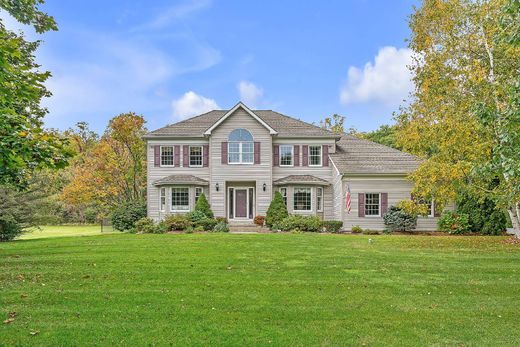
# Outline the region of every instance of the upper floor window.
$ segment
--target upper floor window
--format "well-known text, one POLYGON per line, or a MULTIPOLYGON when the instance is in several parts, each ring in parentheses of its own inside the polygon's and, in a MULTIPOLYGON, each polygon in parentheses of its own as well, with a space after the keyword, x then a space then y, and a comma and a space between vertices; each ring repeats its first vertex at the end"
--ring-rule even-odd
POLYGON ((253 137, 249 131, 245 129, 234 129, 230 134, 228 138, 228 163, 233 164, 253 164, 254 160, 254 146, 253 137))
POLYGON ((311 145, 313 146, 309 146, 309 166, 322 166, 322 146, 321 146, 311 145))
POLYGON ((203 147, 201 146, 190 146, 189 149, 189 166, 192 167, 202 167, 203 161, 203 147))
POLYGON ((174 164, 174 150, 173 146, 161 146, 160 149, 161 166, 173 166, 174 164))
POLYGON ((380 194, 378 193, 366 193, 365 196, 365 216, 380 216, 380 194))
POLYGON ((293 161, 294 147, 291 145, 280 145, 280 166, 293 166, 293 161))

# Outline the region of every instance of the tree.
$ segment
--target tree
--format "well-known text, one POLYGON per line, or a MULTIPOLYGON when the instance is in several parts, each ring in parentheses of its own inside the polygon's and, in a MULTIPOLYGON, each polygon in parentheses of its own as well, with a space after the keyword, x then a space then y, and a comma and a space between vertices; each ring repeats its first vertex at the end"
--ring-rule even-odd
POLYGON ((276 191, 273 199, 271 202, 267 211, 265 220, 266 226, 271 227, 276 224, 281 222, 284 218, 288 217, 288 212, 281 193, 278 191, 276 191))
POLYGON ((409 105, 403 108, 397 118, 398 124, 397 143, 406 150, 424 159, 418 170, 410 176, 416 182, 415 195, 435 199, 436 204, 441 205, 450 200, 455 200, 457 191, 468 190, 475 194, 493 199, 501 207, 507 209, 515 229, 520 233, 520 162, 517 157, 520 152, 519 76, 520 72, 520 48, 518 40, 518 0, 424 0, 421 7, 416 9, 410 19, 411 37, 409 46, 415 53, 415 62, 411 67, 415 89, 409 105))
MULTIPOLYGON (((47 167, 52 168, 61 168, 65 166, 71 153, 67 151, 65 140, 56 132, 44 130, 42 120, 48 111, 40 105, 41 99, 51 95, 43 83, 51 76, 48 71, 40 71, 39 66, 35 61, 34 53, 41 42, 29 42, 25 40, 22 34, 17 34, 7 30, 0 19, 0 184, 11 184, 20 188, 25 187, 29 176, 36 170, 47 167)), ((58 30, 53 18, 38 10, 41 0, 29 0, 27 1, 0 1, 0 8, 5 10, 22 23, 34 26, 38 34, 50 30, 58 30)))
POLYGON ((321 121, 320 122, 320 127, 331 131, 335 133, 341 134, 344 133, 344 125, 345 117, 337 114, 333 114, 332 117, 327 117, 321 121))
POLYGON ((207 199, 206 198, 204 193, 202 193, 197 200, 194 210, 202 213, 208 218, 214 218, 214 214, 207 199))
POLYGON ((71 170, 70 183, 63 188, 62 199, 67 203, 78 206, 96 205, 100 210, 114 207, 126 201, 142 200, 145 196, 146 184, 146 159, 145 144, 141 137, 146 133, 144 118, 134 113, 126 113, 113 118, 110 122, 102 138, 89 150, 83 153, 83 157, 71 170))
POLYGON ((354 136, 381 144, 390 147, 400 150, 403 149, 398 144, 396 139, 397 125, 381 125, 378 129, 368 132, 363 132, 354 134, 354 136))

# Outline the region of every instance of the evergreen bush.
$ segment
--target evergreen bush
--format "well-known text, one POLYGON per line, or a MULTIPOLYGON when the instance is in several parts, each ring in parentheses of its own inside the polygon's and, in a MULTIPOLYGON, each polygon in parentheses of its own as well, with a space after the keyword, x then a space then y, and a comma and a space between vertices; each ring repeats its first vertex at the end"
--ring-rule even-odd
POLYGON ((273 200, 271 202, 266 215, 265 222, 266 226, 270 228, 275 224, 279 223, 284 219, 288 217, 288 212, 283 199, 281 193, 277 191, 274 196, 273 200))

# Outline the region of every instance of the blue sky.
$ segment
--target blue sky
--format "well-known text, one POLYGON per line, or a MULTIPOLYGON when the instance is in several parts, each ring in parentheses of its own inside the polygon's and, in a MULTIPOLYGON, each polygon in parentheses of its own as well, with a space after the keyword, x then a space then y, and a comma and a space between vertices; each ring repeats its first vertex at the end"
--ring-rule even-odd
POLYGON ((242 1, 220 0, 140 1, 82 1, 48 0, 43 9, 57 19, 60 30, 39 36, 3 15, 7 27, 23 30, 30 39, 39 38, 44 40, 36 59, 54 75, 47 85, 55 95, 44 103, 51 110, 45 121, 47 127, 65 129, 80 121, 87 121, 95 131, 102 132, 110 118, 122 112, 134 111, 145 116, 148 129, 154 129, 213 108, 229 108, 241 100, 252 108, 273 109, 309 122, 317 122, 324 117, 336 113, 347 116, 346 125, 363 130, 371 130, 391 121, 392 114, 412 88, 406 66, 411 61, 405 40, 410 35, 406 20, 416 1, 361 0, 325 1, 242 1))

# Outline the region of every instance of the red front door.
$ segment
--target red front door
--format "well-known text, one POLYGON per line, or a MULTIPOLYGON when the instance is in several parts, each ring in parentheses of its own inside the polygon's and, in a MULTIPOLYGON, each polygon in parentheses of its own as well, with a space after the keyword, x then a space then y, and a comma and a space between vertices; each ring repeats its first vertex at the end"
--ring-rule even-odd
POLYGON ((247 218, 247 189, 236 189, 235 192, 235 218, 247 218))

